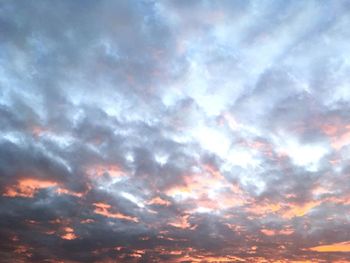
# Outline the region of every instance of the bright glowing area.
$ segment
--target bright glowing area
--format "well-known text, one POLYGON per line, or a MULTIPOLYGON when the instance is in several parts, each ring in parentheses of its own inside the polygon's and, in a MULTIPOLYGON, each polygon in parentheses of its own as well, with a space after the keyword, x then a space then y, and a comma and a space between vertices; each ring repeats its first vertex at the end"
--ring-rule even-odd
POLYGON ((0 133, 2 140, 7 140, 15 144, 19 144, 22 140, 24 138, 20 138, 22 137, 20 133, 10 132, 5 132, 7 133, 0 132, 0 133))
POLYGON ((275 139, 279 152, 288 156, 292 161, 295 165, 304 167, 310 171, 317 171, 320 159, 328 152, 328 149, 322 145, 312 144, 301 144, 296 140, 292 138, 288 138, 284 137, 285 138, 281 138, 275 139))
POLYGON ((171 190, 167 192, 167 196, 168 195, 172 197, 176 200, 179 201, 183 201, 194 196, 193 195, 188 189, 171 189, 171 190))
POLYGON ((232 148, 229 152, 227 156, 227 162, 233 165, 239 166, 244 168, 253 167, 257 167, 259 164, 260 163, 258 159, 255 158, 250 150, 236 147, 237 148, 232 148))
POLYGON ((212 212, 212 209, 211 209, 207 207, 198 207, 196 210, 197 213, 208 213, 212 212))
POLYGON ((156 162, 160 164, 161 165, 163 165, 167 163, 169 156, 165 154, 155 154, 155 158, 156 162))
POLYGON ((73 144, 76 139, 72 136, 68 134, 58 134, 50 133, 45 136, 45 137, 52 141, 58 145, 63 148, 68 147, 72 144, 73 144))
POLYGON ((230 148, 231 141, 230 140, 223 131, 214 128, 202 126, 203 127, 198 127, 193 130, 192 134, 194 138, 195 139, 199 142, 202 148, 210 152, 217 154, 221 157, 225 157, 227 153, 230 148))
POLYGON ((145 206, 138 198, 131 194, 126 192, 122 192, 121 195, 122 196, 133 203, 142 208, 145 206))
POLYGON ((128 162, 134 162, 134 158, 133 154, 129 152, 130 153, 127 153, 125 157, 128 162))

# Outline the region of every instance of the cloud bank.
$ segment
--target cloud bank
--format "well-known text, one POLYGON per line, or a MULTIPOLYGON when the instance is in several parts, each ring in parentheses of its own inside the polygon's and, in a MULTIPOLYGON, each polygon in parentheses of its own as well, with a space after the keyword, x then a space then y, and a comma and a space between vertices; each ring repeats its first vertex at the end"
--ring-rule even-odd
POLYGON ((15 1, 0 2, 0 256, 3 262, 303 262, 345 262, 350 256, 350 201, 349 168, 350 117, 349 1, 183 1, 15 1))

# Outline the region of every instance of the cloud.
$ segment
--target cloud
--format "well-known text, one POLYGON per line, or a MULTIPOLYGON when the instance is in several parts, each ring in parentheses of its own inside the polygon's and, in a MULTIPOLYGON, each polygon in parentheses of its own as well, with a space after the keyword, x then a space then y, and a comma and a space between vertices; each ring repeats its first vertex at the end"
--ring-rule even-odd
POLYGON ((317 246, 309 249, 311 250, 319 252, 350 252, 349 242, 341 242, 340 243, 330 244, 332 245, 327 245, 317 246))
POLYGON ((313 261, 345 261, 349 238, 348 210, 350 205, 349 186, 349 94, 347 86, 349 73, 348 3, 344 0, 333 3, 290 1, 105 1, 89 1, 31 2, 13 1, 0 4, 1 41, 0 98, 0 234, 1 238, 0 253, 4 262, 154 262, 313 261))

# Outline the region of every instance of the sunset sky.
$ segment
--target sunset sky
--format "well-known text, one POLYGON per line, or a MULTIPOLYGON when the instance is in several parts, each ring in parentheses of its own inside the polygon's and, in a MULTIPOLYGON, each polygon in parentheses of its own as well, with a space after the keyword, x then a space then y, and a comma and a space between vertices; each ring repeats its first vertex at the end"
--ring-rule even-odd
POLYGON ((254 262, 350 262, 350 1, 228 0, 134 0, 99 1, 79 0, 23 0, 0 1, 0 262, 18 263, 141 262, 254 262))

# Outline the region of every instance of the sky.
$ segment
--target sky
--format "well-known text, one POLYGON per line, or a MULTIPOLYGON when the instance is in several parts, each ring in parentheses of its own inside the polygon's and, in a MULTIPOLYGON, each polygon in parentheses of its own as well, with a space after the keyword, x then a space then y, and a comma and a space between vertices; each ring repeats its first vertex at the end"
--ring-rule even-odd
POLYGON ((38 262, 61 263, 94 262, 171 262, 349 262, 350 256, 350 85, 350 1, 228 0, 195 0, 155 1, 151 0, 89 1, 27 1, 0 1, 0 262, 38 262))

